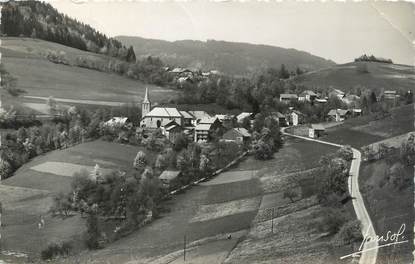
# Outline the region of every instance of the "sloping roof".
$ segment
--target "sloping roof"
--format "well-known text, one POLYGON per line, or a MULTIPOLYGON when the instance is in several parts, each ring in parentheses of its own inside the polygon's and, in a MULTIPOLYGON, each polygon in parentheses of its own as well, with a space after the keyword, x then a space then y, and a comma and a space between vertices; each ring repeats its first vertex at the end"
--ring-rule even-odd
POLYGON ((325 130, 324 126, 320 124, 312 124, 311 127, 312 129, 317 130, 325 130))
POLYGON ((336 109, 332 109, 328 112, 328 116, 329 115, 333 116, 337 114, 337 110, 336 109))
POLYGON ((280 94, 280 99, 296 99, 299 97, 295 94, 280 94))
POLYGON ((196 124, 195 130, 198 130, 207 131, 211 129, 211 124, 198 124, 197 126, 196 124))
POLYGON ((293 114, 294 113, 298 115, 304 115, 304 114, 297 110, 293 110, 292 113, 293 114))
POLYGON ((182 117, 182 116, 179 111, 175 108, 159 107, 154 107, 150 112, 145 115, 147 117, 182 117))
POLYGON ((305 95, 316 96, 318 95, 314 92, 310 90, 306 90, 304 91, 299 95, 305 95))
POLYGON ((199 121, 199 124, 210 124, 210 125, 214 123, 214 122, 219 119, 216 117, 205 117, 203 118, 199 121))
POLYGON ((238 122, 241 122, 244 118, 249 117, 253 114, 249 112, 243 112, 241 113, 236 117, 238 122))
POLYGON ((174 171, 166 170, 164 171, 163 171, 161 175, 159 177, 160 180, 165 180, 170 181, 178 177, 180 173, 180 171, 174 171))
POLYGON ((331 109, 328 113, 328 115, 335 116, 333 115, 340 114, 338 115, 342 116, 348 113, 349 111, 350 110, 340 109, 331 109))
POLYGON ((243 128, 234 128, 234 130, 244 137, 251 137, 251 135, 248 131, 247 129, 243 128))
POLYGON ((181 126, 174 121, 169 122, 168 124, 164 125, 164 129, 167 131, 169 131, 177 127, 181 129, 181 126))
POLYGON ((185 111, 179 111, 182 116, 186 119, 194 119, 194 116, 189 113, 185 111))
POLYGON ((197 119, 201 119, 207 117, 211 117, 207 112, 203 111, 187 111, 197 119))

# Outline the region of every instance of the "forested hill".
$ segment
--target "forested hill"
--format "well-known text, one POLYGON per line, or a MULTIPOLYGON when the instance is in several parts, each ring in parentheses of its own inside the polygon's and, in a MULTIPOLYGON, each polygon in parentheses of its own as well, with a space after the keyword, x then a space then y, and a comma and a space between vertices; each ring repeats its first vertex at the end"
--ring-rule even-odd
POLYGON ((266 68, 270 67, 277 68, 283 63, 290 71, 294 71, 298 67, 303 70, 315 70, 335 65, 334 62, 313 55, 306 52, 293 49, 287 49, 273 46, 221 41, 208 40, 207 42, 201 41, 186 40, 170 42, 161 40, 147 39, 139 37, 120 36, 115 38, 119 40, 124 44, 133 46, 137 57, 144 57, 149 55, 156 56, 163 60, 167 64, 185 67, 218 70, 224 73, 236 75, 242 75, 266 68))
POLYGON ((10 1, 6 3, 2 3, 1 20, 1 32, 3 36, 26 37, 36 38, 58 43, 78 49, 107 55, 131 62, 135 61, 135 55, 132 47, 127 48, 119 41, 113 38, 109 38, 88 25, 82 23, 59 12, 49 4, 37 1, 10 1))

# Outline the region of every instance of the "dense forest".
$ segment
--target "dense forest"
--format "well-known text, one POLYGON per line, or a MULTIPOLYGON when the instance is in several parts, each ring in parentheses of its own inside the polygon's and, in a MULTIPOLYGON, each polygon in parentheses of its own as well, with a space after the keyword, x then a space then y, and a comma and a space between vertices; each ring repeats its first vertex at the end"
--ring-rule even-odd
POLYGON ((58 43, 82 50, 108 55, 112 57, 116 57, 129 62, 134 62, 136 59, 134 51, 132 47, 127 48, 119 41, 113 38, 109 38, 104 34, 100 33, 90 26, 69 17, 59 12, 49 4, 36 1, 10 1, 2 4, 1 29, 2 35, 19 37, 20 36, 36 38, 58 43))

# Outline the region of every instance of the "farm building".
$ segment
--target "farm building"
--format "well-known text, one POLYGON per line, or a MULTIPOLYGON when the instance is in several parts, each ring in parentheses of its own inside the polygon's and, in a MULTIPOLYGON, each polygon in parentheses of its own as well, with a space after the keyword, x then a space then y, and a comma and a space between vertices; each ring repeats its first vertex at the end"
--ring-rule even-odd
POLYGON ((350 112, 349 110, 339 109, 332 109, 328 112, 327 117, 328 115, 328 119, 338 122, 339 122, 343 121, 349 117, 351 113, 350 112))
POLYGON ((159 177, 159 179, 165 187, 167 187, 171 188, 175 186, 178 181, 179 176, 180 178, 181 173, 180 171, 170 170, 164 170, 159 177))
POLYGON ((239 144, 246 144, 250 142, 251 138, 251 134, 244 128, 234 128, 229 130, 223 135, 222 140, 224 141, 231 142, 235 142, 239 144))
POLYGON ((280 94, 280 101, 285 103, 289 103, 289 102, 298 100, 298 96, 295 94, 280 94))
POLYGON ((309 137, 312 138, 317 138, 323 135, 324 135, 325 131, 325 127, 319 124, 313 124, 312 123, 311 128, 309 128, 309 137))
POLYGON ((309 102, 313 101, 317 98, 317 94, 314 92, 310 90, 306 90, 304 91, 299 95, 298 100, 301 101, 309 101, 309 102))

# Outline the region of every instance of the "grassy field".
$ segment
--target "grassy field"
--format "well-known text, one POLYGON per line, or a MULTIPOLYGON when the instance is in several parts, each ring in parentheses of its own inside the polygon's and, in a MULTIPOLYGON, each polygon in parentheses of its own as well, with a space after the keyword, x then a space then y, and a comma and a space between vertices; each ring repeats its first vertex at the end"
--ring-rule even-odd
POLYGON ((100 61, 105 61, 109 59, 105 56, 82 51, 54 43, 35 39, 6 37, 2 39, 2 45, 0 49, 2 56, 2 60, 7 71, 17 78, 17 87, 26 91, 28 96, 35 96, 46 97, 53 96, 59 98, 77 100, 81 99, 95 101, 123 102, 127 103, 136 102, 141 102, 145 91, 145 87, 149 88, 151 99, 155 102, 162 102, 176 95, 175 91, 147 84, 120 76, 115 74, 111 74, 83 68, 53 63, 44 58, 49 51, 64 52, 67 58, 74 59, 78 56, 84 56, 100 61))
POLYGON ((357 62, 351 63, 336 65, 332 67, 310 72, 296 77, 293 81, 298 84, 302 84, 311 87, 318 87, 328 89, 332 87, 347 92, 352 88, 356 86, 363 86, 372 90, 378 91, 382 88, 386 90, 395 89, 405 92, 409 90, 415 91, 415 73, 412 65, 398 65, 372 62, 368 63, 357 62), (368 73, 364 73, 358 70, 362 63, 367 65, 368 73))
POLYGON ((327 135, 321 139, 340 144, 348 144, 358 148, 367 145, 393 137, 401 135, 409 132, 414 131, 414 118, 415 114, 414 109, 414 104, 399 107, 391 110, 390 115, 382 119, 375 120, 373 116, 365 116, 357 118, 353 118, 345 121, 342 125, 326 129, 327 135))
MULTIPOLYGON (((34 257, 52 241, 60 242, 69 240, 74 241, 75 250, 80 250, 84 248, 83 237, 85 226, 84 220, 77 215, 63 219, 51 216, 49 211, 53 203, 53 197, 58 192, 69 192, 71 182, 71 173, 78 171, 83 168, 92 169, 95 164, 99 164, 103 171, 116 170, 128 171, 133 169, 132 162, 140 148, 132 146, 100 141, 92 141, 66 149, 54 151, 37 157, 23 166, 11 177, 3 181, 0 187, 0 195, 3 206, 3 221, 4 227, 2 231, 2 248, 19 252, 27 253, 29 257, 34 257), (37 229, 40 215, 44 217, 46 223, 44 229, 37 229)), ((154 159, 151 153, 149 158, 154 159)))
POLYGON ((361 190, 370 215, 373 220, 376 231, 378 235, 385 235, 388 231, 397 232, 403 223, 406 227, 403 235, 405 240, 409 240, 410 242, 390 247, 380 248, 379 252, 377 264, 396 263, 408 263, 412 260, 413 242, 413 234, 414 216, 413 207, 414 201, 413 199, 414 187, 412 183, 414 174, 413 167, 405 166, 402 177, 408 180, 402 188, 397 188, 387 179, 391 169, 398 161, 396 157, 391 159, 392 163, 382 160, 377 161, 370 163, 366 162, 362 164, 360 172, 361 182, 361 190))

